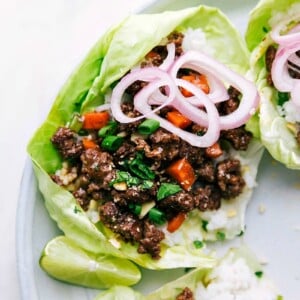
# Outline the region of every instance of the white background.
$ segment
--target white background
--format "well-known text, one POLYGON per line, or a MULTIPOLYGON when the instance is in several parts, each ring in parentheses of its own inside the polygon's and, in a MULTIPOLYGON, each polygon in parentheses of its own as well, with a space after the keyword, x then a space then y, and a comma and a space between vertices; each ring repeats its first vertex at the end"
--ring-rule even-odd
POLYGON ((91 46, 108 27, 149 2, 144 0, 112 0, 106 1, 96 0, 0 0, 0 123, 0 161, 0 197, 1 201, 0 222, 0 299, 7 300, 20 299, 16 266, 15 243, 15 230, 17 203, 20 183, 24 164, 27 157, 26 146, 35 129, 42 121, 52 101, 62 84, 76 65, 83 57, 91 46))

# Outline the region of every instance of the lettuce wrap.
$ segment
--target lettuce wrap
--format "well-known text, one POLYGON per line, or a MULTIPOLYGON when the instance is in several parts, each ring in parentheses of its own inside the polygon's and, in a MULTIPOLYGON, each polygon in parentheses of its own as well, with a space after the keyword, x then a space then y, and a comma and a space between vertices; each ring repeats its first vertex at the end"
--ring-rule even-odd
POLYGON ((191 299, 200 300, 223 299, 234 300, 245 299, 279 300, 284 298, 279 294, 277 287, 265 273, 263 268, 260 264, 255 256, 245 245, 240 248, 231 248, 226 255, 218 260, 217 265, 212 269, 201 269, 197 268, 177 279, 164 285, 158 289, 146 295, 144 295, 130 288, 122 286, 116 286, 98 295, 94 300, 103 299, 125 299, 121 297, 126 294, 126 299, 161 300, 191 299))
POLYGON ((289 0, 267 0, 265 1, 260 1, 251 13, 246 34, 246 40, 249 50, 252 52, 250 61, 251 67, 251 76, 256 83, 260 91, 261 99, 259 113, 256 117, 258 131, 257 135, 260 135, 262 142, 273 157, 278 161, 290 168, 295 169, 300 169, 300 136, 299 131, 300 113, 299 102, 296 101, 297 96, 296 87, 299 80, 299 60, 297 63, 297 53, 299 46, 299 32, 297 40, 297 33, 300 17, 299 18, 300 8, 299 1, 289 0), (283 86, 291 83, 291 87, 283 86), (291 62, 294 55, 296 60, 291 62), (286 57, 284 63, 281 59, 286 57))
POLYGON ((249 54, 238 32, 218 9, 204 6, 200 6, 179 11, 171 11, 150 15, 134 15, 130 16, 104 34, 69 78, 59 93, 46 120, 34 135, 28 146, 28 152, 32 160, 40 191, 43 195, 46 207, 50 214, 67 238, 71 240, 84 251, 98 255, 109 255, 124 259, 128 259, 141 266, 151 269, 162 269, 184 267, 199 267, 206 268, 215 265, 215 260, 195 246, 195 242, 206 240, 228 239, 238 236, 244 229, 244 213, 254 187, 257 168, 262 152, 262 146, 256 139, 252 139, 247 150, 239 151, 231 149, 229 155, 240 160, 241 164, 241 171, 246 185, 237 198, 222 200, 223 212, 211 210, 207 212, 193 211, 189 213, 181 227, 175 232, 172 239, 165 229, 166 224, 161 226, 167 236, 161 243, 160 259, 154 259, 146 253, 142 254, 137 252, 137 243, 130 243, 119 239, 118 235, 108 228, 97 218, 93 222, 93 217, 97 209, 93 211, 84 210, 75 198, 71 191, 54 181, 50 175, 56 174, 64 169, 64 162, 61 156, 50 140, 59 128, 70 123, 76 115, 91 112, 107 101, 112 89, 124 75, 137 66, 148 53, 171 33, 175 31, 182 32, 201 29, 201 36, 205 43, 200 45, 216 59, 238 73, 245 74, 248 69, 248 63, 249 54))

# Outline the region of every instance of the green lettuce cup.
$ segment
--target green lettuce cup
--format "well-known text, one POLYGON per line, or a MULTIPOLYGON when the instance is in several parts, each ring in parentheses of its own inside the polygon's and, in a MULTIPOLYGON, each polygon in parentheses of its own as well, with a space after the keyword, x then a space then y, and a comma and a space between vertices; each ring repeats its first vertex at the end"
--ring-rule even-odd
POLYGON ((300 169, 300 136, 299 132, 300 112, 299 104, 296 96, 299 83, 299 63, 297 60, 297 51, 299 51, 299 20, 300 6, 298 1, 265 0, 267 1, 260 1, 251 13, 246 34, 246 40, 249 50, 252 52, 250 60, 251 68, 251 76, 256 83, 259 89, 261 97, 260 108, 256 120, 259 124, 259 134, 262 142, 267 149, 274 158, 285 165, 289 168, 296 169, 300 169), (292 62, 294 55, 296 60, 292 62))
MULTIPOLYGON (((104 255, 107 260, 111 259, 113 264, 118 265, 118 260, 113 261, 113 257, 120 259, 127 259, 143 267, 151 269, 166 269, 184 267, 196 267, 209 268, 215 264, 215 259, 205 253, 204 240, 224 240, 233 238, 243 233, 245 209, 254 189, 257 169, 263 149, 258 140, 254 138, 242 149, 234 149, 229 142, 225 140, 223 164, 233 169, 227 184, 221 168, 219 172, 225 186, 232 188, 232 193, 226 194, 226 199, 218 199, 223 210, 200 211, 196 210, 186 212, 181 226, 176 225, 175 234, 171 235, 159 209, 151 206, 155 200, 143 206, 142 211, 148 216, 151 222, 147 223, 148 233, 152 234, 152 229, 159 234, 154 248, 159 248, 159 253, 147 253, 148 235, 143 235, 143 245, 138 238, 134 240, 130 237, 120 238, 120 228, 115 228, 114 217, 109 216, 110 210, 116 209, 116 203, 98 194, 86 204, 80 197, 75 197, 76 184, 78 167, 72 167, 74 156, 67 161, 54 144, 61 144, 60 128, 70 139, 64 146, 67 153, 73 155, 67 144, 79 141, 80 149, 85 146, 86 154, 96 157, 101 167, 92 164, 87 172, 105 172, 100 168, 108 167, 110 171, 114 166, 106 163, 120 147, 119 142, 125 138, 120 131, 115 136, 114 120, 110 120, 99 132, 89 130, 87 114, 98 113, 97 109, 106 105, 109 98, 126 74, 133 74, 137 67, 148 54, 171 34, 175 32, 183 33, 200 30, 202 41, 201 47, 208 52, 217 60, 235 72, 245 86, 253 86, 242 76, 247 72, 249 53, 239 33, 218 9, 205 6, 200 6, 179 11, 169 11, 159 14, 130 16, 104 34, 69 78, 59 93, 45 121, 36 132, 28 146, 28 152, 32 160, 40 191, 43 195, 48 212, 68 239, 73 241, 77 247, 91 255, 104 255), (233 197, 236 187, 235 182, 241 182, 237 197, 233 197), (102 149, 108 149, 104 156, 99 152, 100 142, 102 149), (108 201, 110 207, 103 208, 108 201), (152 223, 159 223, 156 229, 152 223), (105 213, 108 218, 105 224, 105 213)), ((144 159, 143 152, 134 151, 134 159, 124 162, 123 171, 117 170, 108 180, 105 192, 113 187, 116 193, 131 185, 135 188, 150 189, 153 185, 153 171, 144 159)), ((183 193, 186 186, 180 182, 176 183, 170 179, 163 184, 170 195, 179 191, 183 193)), ((130 220, 134 219, 138 224, 143 217, 134 202, 130 207, 130 220)), ((158 190, 156 198, 167 197, 164 191, 158 190)), ((80 166, 89 161, 87 155, 80 166)), ((243 108, 247 106, 247 101, 241 101, 243 108)), ((204 132, 194 137, 200 139, 204 132)), ((98 187, 94 187, 94 191, 99 192, 98 187)), ((251 93, 256 96, 256 89, 251 93)), ((104 113, 104 118, 110 118, 104 113)), ((241 99, 239 93, 236 98, 241 99)), ((139 230, 135 233, 139 236, 139 230)))
POLYGON ((275 284, 267 275, 264 271, 264 269, 255 256, 246 246, 241 246, 243 247, 230 249, 226 255, 218 260, 217 264, 214 268, 203 269, 197 268, 188 272, 187 274, 175 280, 164 285, 158 289, 146 295, 136 292, 131 288, 120 286, 116 286, 98 295, 94 300, 103 299, 122 299, 122 295, 126 295, 130 299, 158 300, 193 299, 244 299, 279 300, 284 298, 279 293, 278 289, 275 284))

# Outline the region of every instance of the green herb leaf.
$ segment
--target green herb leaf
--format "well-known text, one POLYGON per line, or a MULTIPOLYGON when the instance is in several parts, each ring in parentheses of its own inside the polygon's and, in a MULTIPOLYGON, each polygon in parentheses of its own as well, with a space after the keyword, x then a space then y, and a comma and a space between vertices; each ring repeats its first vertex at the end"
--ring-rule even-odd
POLYGON ((157 194, 157 200, 160 200, 169 196, 177 193, 182 190, 180 186, 176 184, 164 183, 162 183, 159 188, 157 194))
POLYGON ((202 228, 206 233, 207 231, 207 229, 208 221, 204 220, 202 220, 202 228))
POLYGON ((262 278, 263 275, 263 271, 256 271, 255 274, 258 278, 262 278))
POLYGON ((224 232, 217 232, 216 235, 217 240, 222 241, 224 241, 226 238, 226 236, 224 232))
POLYGON ((204 243, 203 242, 199 240, 195 240, 193 243, 196 249, 199 249, 203 247, 204 245, 204 243))
POLYGON ((277 102, 279 106, 282 106, 285 102, 289 100, 290 96, 289 93, 285 92, 278 92, 278 97, 277 102))
POLYGON ((116 173, 116 177, 110 184, 110 186, 112 186, 116 183, 117 183, 125 182, 129 188, 131 186, 136 186, 140 184, 141 182, 141 180, 139 178, 131 176, 131 174, 127 172, 118 170, 116 173))
POLYGON ((142 179, 149 180, 154 180, 155 176, 155 173, 151 170, 149 166, 147 166, 145 162, 143 160, 143 156, 141 153, 137 153, 136 157, 131 161, 128 162, 128 166, 130 171, 137 176, 142 179))
POLYGON ((148 180, 144 180, 141 185, 140 184, 141 189, 150 189, 153 185, 154 184, 153 181, 148 180))

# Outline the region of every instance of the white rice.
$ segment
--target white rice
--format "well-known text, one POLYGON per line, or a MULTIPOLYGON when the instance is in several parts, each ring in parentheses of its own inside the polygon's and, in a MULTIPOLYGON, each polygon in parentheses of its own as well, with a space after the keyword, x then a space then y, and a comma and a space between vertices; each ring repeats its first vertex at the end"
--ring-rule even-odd
POLYGON ((233 254, 228 256, 212 271, 208 278, 209 284, 205 287, 202 282, 199 283, 195 293, 195 299, 204 300, 277 300, 278 293, 275 287, 263 274, 261 278, 256 276, 254 272, 248 266, 244 258, 233 259, 233 254))

